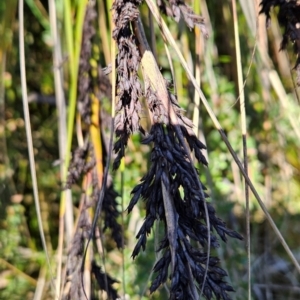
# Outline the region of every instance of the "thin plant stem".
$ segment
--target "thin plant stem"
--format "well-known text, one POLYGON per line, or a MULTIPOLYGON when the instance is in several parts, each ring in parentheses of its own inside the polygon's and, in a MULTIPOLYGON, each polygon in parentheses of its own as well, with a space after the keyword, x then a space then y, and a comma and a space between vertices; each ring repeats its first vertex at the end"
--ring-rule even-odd
POLYGON ((166 53, 168 59, 171 72, 173 85, 175 93, 176 96, 177 94, 177 88, 175 76, 175 72, 171 56, 168 46, 166 42, 164 42, 164 45, 166 53))
POLYGON ((46 268, 44 267, 42 267, 40 271, 39 276, 37 283, 36 289, 35 291, 33 300, 41 300, 43 295, 44 287, 45 289, 46 277, 46 268))
MULTIPOLYGON (((201 76, 200 69, 200 62, 201 46, 201 42, 200 29, 197 27, 195 27, 195 77, 199 85, 200 85, 201 76)), ((200 105, 200 98, 199 96, 195 91, 194 96, 194 102, 195 104, 193 113, 193 117, 194 131, 197 137, 199 136, 199 125, 200 105)), ((194 4, 194 10, 196 14, 200 14, 200 5, 199 1, 195 1, 194 4)))
POLYGON ((121 161, 120 167, 121 177, 121 215, 122 235, 122 247, 121 252, 122 258, 122 280, 123 296, 125 300, 126 290, 126 284, 125 279, 126 281, 125 272, 125 260, 124 249, 125 245, 124 238, 125 232, 124 227, 125 229, 124 212, 124 185, 125 165, 125 161, 124 156, 121 161))
MULTIPOLYGON (((245 171, 248 176, 248 170, 247 147, 247 130, 246 117, 245 98, 243 82, 243 76, 242 67, 241 54, 239 34, 238 20, 237 13, 236 0, 232 0, 233 19, 234 27, 234 32, 235 46, 237 69, 238 85, 240 104, 242 135, 243 161, 245 171)), ((248 293, 248 300, 251 300, 251 248, 250 225, 249 197, 249 188, 247 183, 244 178, 245 188, 245 192, 246 214, 246 240, 247 262, 247 271, 248 293)))
POLYGON ((51 287, 54 288, 54 281, 51 268, 50 258, 47 247, 46 242, 43 226, 40 207, 38 187, 36 171, 35 166, 35 162, 33 146, 32 133, 31 129, 29 108, 28 104, 27 83, 26 77, 25 56, 24 30, 24 0, 19 0, 19 10, 18 14, 19 18, 19 39, 20 61, 20 68, 22 95, 24 116, 25 122, 26 135, 28 150, 30 166, 31 177, 32 179, 33 193, 36 211, 38 223, 39 231, 48 266, 51 278, 51 287))

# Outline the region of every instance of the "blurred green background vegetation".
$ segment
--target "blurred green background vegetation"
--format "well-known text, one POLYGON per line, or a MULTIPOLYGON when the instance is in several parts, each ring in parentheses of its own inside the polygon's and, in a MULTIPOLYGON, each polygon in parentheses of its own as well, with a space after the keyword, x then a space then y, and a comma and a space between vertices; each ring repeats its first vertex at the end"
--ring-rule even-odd
MULTIPOLYGON (((270 28, 266 29, 264 16, 258 16, 258 1, 240 0, 237 7, 243 71, 246 81, 245 88, 248 134, 249 175, 273 218, 296 257, 300 259, 299 219, 300 211, 300 104, 293 83, 294 74, 292 68, 296 60, 291 49, 279 52, 281 32, 274 12, 270 28)), ((17 4, 16 0, 1 0, 0 8, 0 299, 50 299, 49 282, 44 280, 47 276, 47 266, 40 239, 34 204, 23 115, 20 75, 17 4), (37 298, 37 288, 42 286, 42 298, 37 298)), ((52 51, 53 44, 50 25, 48 2, 44 0, 26 0, 24 8, 27 85, 29 96, 32 100, 29 104, 41 210, 47 245, 55 270, 55 257, 58 244, 60 196, 62 190, 59 161, 57 113, 56 109, 52 51)), ((200 84, 237 154, 242 158, 242 141, 238 95, 234 37, 231 1, 205 0, 187 1, 204 16, 209 35, 208 40, 187 29, 183 22, 176 23, 166 17, 168 25, 191 69, 199 67, 201 76, 200 84), (197 54, 200 58, 197 64, 197 54)), ((251 194, 250 201, 251 216, 252 282, 253 299, 300 299, 299 276, 265 218, 255 199, 251 194)), ((245 236, 245 209, 243 181, 240 173, 204 108, 200 104, 200 138, 207 144, 208 170, 201 167, 200 172, 219 216, 226 221, 227 225, 245 236)), ((151 297, 147 291, 148 281, 155 259, 154 248, 158 238, 153 232, 145 253, 133 262, 130 256, 135 242, 135 234, 143 217, 143 201, 129 216, 124 212, 125 232, 127 244, 124 254, 125 291, 130 299, 166 299, 166 291, 163 287, 151 297)), ((118 171, 112 174, 115 188, 123 197, 125 209, 130 199, 130 192, 148 168, 147 158, 150 149, 141 143, 141 136, 134 134, 127 148, 123 181, 118 171)), ((247 299, 246 255, 245 243, 229 240, 227 244, 222 243, 218 251, 222 266, 228 273, 228 279, 236 290, 233 299, 247 299)), ((109 53, 105 52, 112 42, 110 36, 111 0, 97 2, 99 24, 95 24, 96 36, 93 40, 94 61, 103 67, 110 63, 109 53)), ((75 24, 80 1, 56 0, 59 39, 61 43, 63 58, 62 65, 64 77, 63 87, 67 100, 70 92, 71 81, 64 10, 67 2, 71 5, 72 24, 75 24)), ((186 111, 186 115, 192 118, 194 110, 194 90, 171 48, 179 102, 186 111)), ((106 252, 106 271, 122 282, 122 253, 112 246, 106 252)), ((157 60, 165 77, 171 80, 171 74, 159 28, 154 24, 157 60)), ((149 34, 149 20, 147 7, 144 3, 141 7, 142 19, 149 34)), ((74 187, 73 204, 76 212, 78 205, 80 187, 74 187)), ((122 294, 122 284, 114 284, 118 291, 122 294)))

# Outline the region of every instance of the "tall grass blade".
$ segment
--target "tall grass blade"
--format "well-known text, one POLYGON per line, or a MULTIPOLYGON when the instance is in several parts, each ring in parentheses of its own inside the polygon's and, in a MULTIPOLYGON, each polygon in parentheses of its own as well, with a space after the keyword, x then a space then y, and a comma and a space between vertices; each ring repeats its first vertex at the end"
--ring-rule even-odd
MULTIPOLYGON (((232 0, 232 5, 234 28, 234 33, 235 47, 237 68, 238 84, 240 108, 241 118, 242 140, 243 157, 243 161, 245 172, 248 176, 248 168, 247 145, 247 129, 246 116, 245 99, 243 79, 241 52, 239 33, 238 18, 237 13, 236 0, 232 0)), ((249 188, 247 183, 245 179, 245 192, 246 214, 246 247, 248 264, 247 267, 248 294, 248 300, 251 300, 251 251, 250 228, 250 222, 249 199, 249 188)))
MULTIPOLYGON (((200 29, 197 27, 195 27, 195 78, 199 85, 200 86, 201 75, 200 66, 201 43, 200 29)), ((200 113, 200 98, 198 94, 194 92, 194 105, 195 103, 193 114, 193 118, 194 130, 197 137, 199 134, 199 125, 200 119, 199 121, 200 113)), ((200 2, 195 0, 194 5, 194 11, 196 14, 200 14, 200 2)))
POLYGON ((26 77, 25 56, 24 30, 24 0, 19 0, 19 9, 18 13, 19 19, 19 37, 20 59, 20 67, 21 83, 22 91, 23 107, 25 123, 26 133, 30 166, 34 198, 35 205, 38 223, 39 231, 44 252, 45 252, 46 260, 48 265, 51 278, 51 286, 54 287, 54 279, 52 275, 52 271, 51 267, 50 258, 47 247, 46 242, 41 215, 41 211, 39 201, 39 197, 37 179, 35 165, 35 160, 34 156, 32 136, 31 129, 29 108, 28 104, 27 83, 26 77))

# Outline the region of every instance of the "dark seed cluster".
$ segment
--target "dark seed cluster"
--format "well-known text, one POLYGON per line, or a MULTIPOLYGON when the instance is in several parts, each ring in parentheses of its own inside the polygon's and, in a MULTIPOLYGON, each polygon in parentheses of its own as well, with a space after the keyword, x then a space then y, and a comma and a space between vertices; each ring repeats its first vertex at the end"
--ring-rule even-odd
POLYGON ((88 213, 84 208, 80 215, 77 228, 72 240, 70 248, 68 252, 68 257, 66 267, 66 277, 62 299, 64 300, 81 299, 85 299, 84 291, 82 284, 82 276, 83 276, 81 268, 84 250, 85 239, 88 237, 88 233, 91 225, 89 220, 88 213))
POLYGON ((90 60, 92 53, 92 39, 96 32, 94 28, 93 23, 97 16, 94 5, 88 5, 86 11, 85 19, 83 27, 82 45, 81 49, 79 65, 78 85, 78 104, 77 106, 82 118, 85 123, 90 124, 91 110, 91 103, 92 81, 90 73, 91 69, 90 60))
POLYGON ((286 49, 289 41, 291 41, 294 45, 294 50, 297 55, 297 59, 296 61, 295 68, 297 71, 297 83, 300 87, 300 5, 299 1, 295 0, 262 0, 260 4, 261 8, 260 13, 264 13, 267 18, 266 22, 268 27, 271 18, 270 13, 272 7, 279 7, 279 10, 277 16, 280 25, 284 28, 283 39, 281 45, 280 50, 286 49))
POLYGON ((72 156, 72 159, 69 167, 69 171, 67 181, 66 188, 71 188, 72 185, 77 183, 81 180, 83 175, 87 174, 95 165, 95 161, 93 158, 91 161, 90 157, 93 157, 93 149, 90 143, 88 142, 87 141, 83 147, 78 147, 74 152, 72 156))
MULTIPOLYGON (((146 216, 144 222, 137 235, 138 242, 132 254, 133 258, 137 256, 141 249, 145 250, 148 235, 153 227, 155 221, 159 219, 166 222, 162 187, 161 182, 163 182, 166 188, 170 193, 174 203, 177 222, 176 235, 175 239, 176 259, 174 272, 171 277, 171 292, 170 299, 193 299, 191 292, 193 279, 197 282, 199 288, 202 287, 207 256, 204 250, 208 240, 205 214, 204 201, 199 190, 197 180, 193 174, 192 166, 187 157, 185 149, 178 138, 175 128, 171 125, 156 124, 151 127, 150 135, 144 140, 145 144, 153 143, 153 149, 151 153, 151 165, 147 174, 142 178, 140 183, 132 191, 133 196, 128 207, 129 213, 140 198, 144 199, 146 203, 146 216), (199 242, 200 247, 193 247, 191 241, 199 242), (183 197, 180 192, 181 187, 183 191, 183 197)), ((214 294, 219 299, 230 299, 226 292, 234 290, 223 281, 227 273, 218 266, 218 258, 210 257, 208 273, 204 289, 204 295, 210 300, 214 294)), ((168 271, 171 261, 171 247, 167 231, 158 250, 162 250, 164 254, 153 268, 157 275, 149 290, 153 292, 168 279, 168 271)), ((213 207, 207 202, 210 225, 225 242, 227 235, 235 238, 243 239, 238 233, 227 228, 224 222, 217 217, 213 207)), ((193 137, 182 126, 182 130, 191 150, 195 151, 197 159, 205 165, 206 161, 201 151, 205 147, 200 141, 193 137)), ((211 245, 214 249, 219 246, 217 238, 211 231, 211 245)))
POLYGON ((114 170, 119 167, 120 161, 124 154, 128 139, 131 133, 141 129, 139 114, 141 110, 141 106, 139 99, 142 95, 142 87, 139 80, 137 72, 139 67, 140 55, 136 45, 135 38, 130 27, 130 22, 136 20, 139 15, 138 5, 141 3, 141 0, 116 0, 113 5, 114 14, 113 19, 115 24, 115 28, 113 32, 113 37, 117 43, 118 51, 116 63, 117 81, 117 99, 115 125, 116 136, 119 138, 114 146, 114 151, 118 154, 114 162, 114 170))

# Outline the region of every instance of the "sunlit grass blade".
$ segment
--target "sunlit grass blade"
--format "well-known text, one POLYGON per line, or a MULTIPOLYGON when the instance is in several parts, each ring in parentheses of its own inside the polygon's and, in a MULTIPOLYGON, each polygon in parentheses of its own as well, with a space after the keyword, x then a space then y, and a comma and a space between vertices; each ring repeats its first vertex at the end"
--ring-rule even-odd
POLYGON ((44 232, 40 206, 37 179, 33 146, 32 135, 30 120, 30 116, 28 103, 27 84, 26 76, 25 59, 25 54, 24 31, 24 0, 19 0, 19 10, 18 14, 19 18, 19 38, 20 58, 20 62, 21 84, 22 90, 23 108, 25 123, 27 142, 29 158, 30 166, 30 170, 32 181, 34 199, 37 217, 40 236, 45 254, 47 263, 49 268, 49 272, 51 277, 51 287, 55 288, 54 287, 54 279, 52 274, 52 270, 50 260, 50 256, 47 247, 44 232))
POLYGON ((92 103, 92 112, 90 130, 91 137, 91 141, 93 145, 94 152, 96 160, 96 166, 98 183, 98 187, 101 188, 103 179, 103 154, 102 147, 101 132, 99 119, 100 111, 100 101, 93 94, 92 103))
MULTIPOLYGON (((200 79, 201 81, 200 74, 201 76, 200 65, 201 45, 200 29, 197 27, 195 27, 195 78, 199 85, 200 87, 200 79)), ((194 92, 194 102, 195 104, 193 114, 193 121, 195 134, 198 136, 199 134, 199 127, 200 107, 200 98, 198 94, 194 92)), ((200 14, 200 1, 195 1, 194 4, 194 11, 196 14, 200 14)))
MULTIPOLYGON (((232 8, 233 14, 234 30, 235 50, 236 54, 237 70, 238 84, 240 108, 241 120, 242 142, 243 163, 245 172, 248 176, 248 168, 247 131, 246 113, 245 102, 245 97, 243 80, 243 76, 241 55, 241 51, 239 33, 238 18, 237 13, 236 0, 232 0, 232 8)), ((246 247, 248 263, 247 269, 248 289, 248 300, 251 300, 251 251, 250 228, 250 221, 249 198, 249 188, 247 183, 245 179, 245 193, 246 215, 246 247)))

